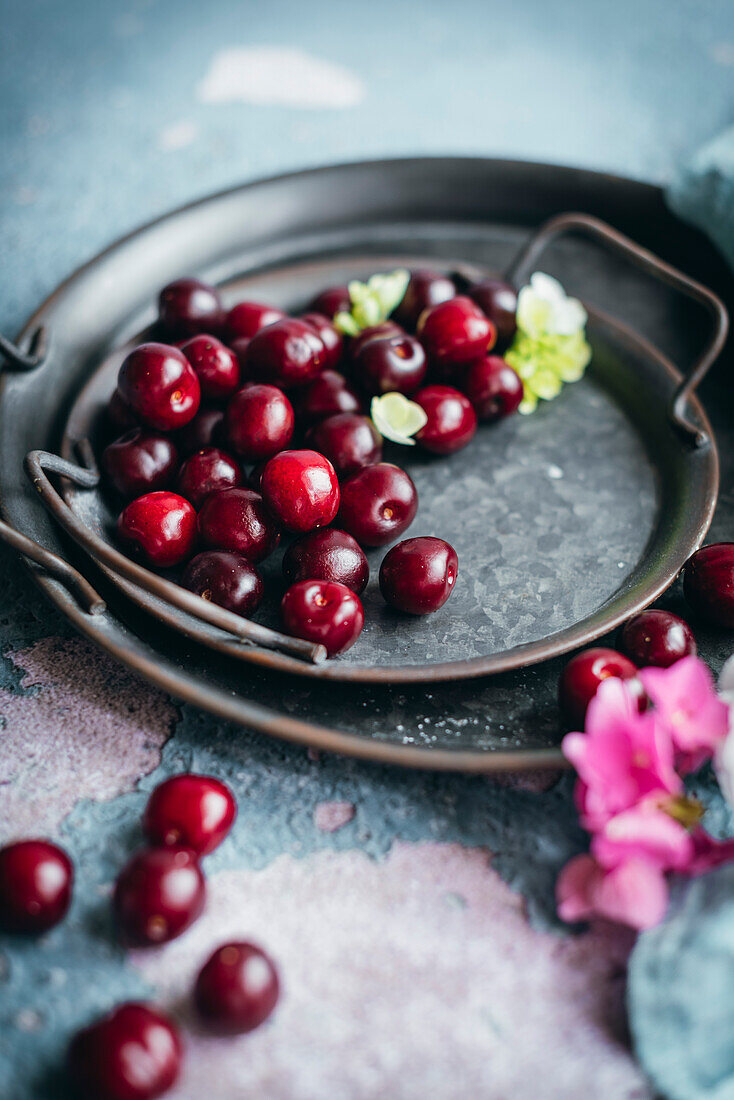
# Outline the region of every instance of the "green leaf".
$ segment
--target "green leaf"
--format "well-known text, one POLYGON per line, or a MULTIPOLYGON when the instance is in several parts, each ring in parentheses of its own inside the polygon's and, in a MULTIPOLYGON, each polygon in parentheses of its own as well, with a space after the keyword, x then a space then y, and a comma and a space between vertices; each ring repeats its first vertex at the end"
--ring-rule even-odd
POLYGON ((365 283, 354 280, 348 284, 352 311, 338 313, 334 319, 335 326, 345 335, 354 336, 364 329, 384 322, 403 299, 411 275, 406 269, 399 269, 391 273, 374 275, 365 283))

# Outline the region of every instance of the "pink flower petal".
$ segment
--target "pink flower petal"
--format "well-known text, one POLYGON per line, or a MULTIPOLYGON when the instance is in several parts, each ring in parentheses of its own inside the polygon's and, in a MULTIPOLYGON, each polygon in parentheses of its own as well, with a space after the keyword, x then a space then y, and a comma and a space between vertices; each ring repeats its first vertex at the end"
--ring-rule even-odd
POLYGON ((655 797, 644 800, 636 806, 613 817, 593 839, 591 849, 595 857, 602 866, 612 868, 632 858, 642 859, 659 867, 663 870, 687 870, 694 853, 694 845, 690 834, 683 825, 662 809, 655 797))
POLYGON ((659 868, 643 859, 631 859, 610 870, 603 870, 589 854, 573 858, 561 871, 556 886, 557 909, 561 919, 572 922, 596 916, 640 930, 658 924, 665 914, 668 902, 668 887, 664 874, 659 868))
POLYGON ((584 854, 576 857, 563 867, 556 882, 556 893, 557 911, 562 920, 572 923, 586 919, 593 915, 590 899, 591 886, 600 876, 601 872, 595 860, 589 855, 584 854))
POLYGON ((648 668, 640 671, 639 678, 662 720, 669 727, 674 746, 684 755, 683 766, 689 766, 701 760, 701 753, 707 760, 728 732, 728 705, 717 696, 712 676, 706 665, 697 657, 689 656, 666 668, 648 668))

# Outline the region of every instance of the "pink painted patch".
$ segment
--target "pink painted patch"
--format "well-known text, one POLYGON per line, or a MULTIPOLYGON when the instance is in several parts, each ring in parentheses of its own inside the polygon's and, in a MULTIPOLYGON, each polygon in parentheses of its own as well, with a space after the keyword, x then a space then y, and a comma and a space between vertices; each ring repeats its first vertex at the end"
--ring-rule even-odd
POLYGON ((338 830, 347 824, 355 817, 355 806, 350 802, 342 801, 320 802, 316 807, 314 813, 314 821, 317 828, 322 831, 330 833, 338 830))
POLYGON ((169 1100, 198 1100, 215 1086, 218 1100, 264 1095, 270 1100, 321 1100, 327 1096, 358 1100, 387 1096, 408 1100, 464 1096, 503 1100, 537 1100, 538 1095, 575 1100, 594 1096, 641 1100, 652 1095, 629 1052, 619 1043, 623 971, 631 939, 608 926, 571 939, 536 931, 527 924, 522 900, 491 870, 487 853, 457 845, 396 843, 385 861, 376 862, 359 852, 321 852, 300 861, 283 855, 262 871, 226 871, 211 877, 206 913, 183 937, 160 949, 133 952, 132 961, 157 988, 157 998, 184 1018, 188 1030, 186 1067, 169 1100), (199 967, 216 945, 231 939, 250 939, 268 949, 280 968, 282 997, 269 1023, 248 1036, 222 1039, 206 1035, 191 1016, 189 993, 199 967))
POLYGON ((0 716, 2 752, 0 756, 0 841, 15 836, 52 832, 80 799, 107 800, 133 788, 139 777, 153 770, 160 763, 160 750, 170 734, 177 712, 168 698, 118 667, 83 639, 46 638, 10 656, 15 665, 25 671, 22 688, 38 687, 38 691, 22 696, 0 689, 0 716))

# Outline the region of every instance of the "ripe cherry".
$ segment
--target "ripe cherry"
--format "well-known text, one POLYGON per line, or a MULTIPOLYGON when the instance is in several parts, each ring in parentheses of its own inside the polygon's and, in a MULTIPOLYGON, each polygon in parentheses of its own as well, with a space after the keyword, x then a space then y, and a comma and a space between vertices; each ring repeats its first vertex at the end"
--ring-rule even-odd
POLYGON ((315 423, 337 413, 346 412, 360 412, 361 402, 355 391, 349 385, 343 375, 331 370, 325 370, 299 391, 296 391, 295 406, 299 420, 308 425, 315 423))
POLYGON ((150 565, 161 568, 171 567, 186 559, 192 552, 197 538, 197 522, 196 513, 190 502, 178 494, 167 491, 156 491, 139 497, 128 504, 117 519, 117 533, 120 540, 133 552, 150 565))
POLYGON ((311 325, 301 320, 288 318, 267 326, 253 337, 247 350, 246 369, 253 378, 279 386, 285 389, 308 382, 323 370, 327 356, 324 344, 311 325))
POLYGON ((178 453, 174 444, 167 436, 145 429, 135 428, 107 446, 102 453, 101 464, 108 483, 124 498, 131 499, 147 492, 165 488, 174 480, 178 464, 178 453))
POLYGON ((182 847, 190 850, 200 857, 211 853, 227 836, 235 820, 237 808, 234 796, 229 787, 214 777, 194 774, 180 774, 163 781, 152 791, 143 815, 142 825, 145 836, 152 845, 166 847, 182 847))
POLYGON ((628 680, 633 679, 637 673, 637 668, 628 658, 611 649, 596 647, 577 654, 569 661, 562 672, 559 684, 559 704, 567 719, 574 729, 582 729, 588 705, 603 680, 612 677, 628 680))
POLYGON ((696 654, 697 648, 693 634, 686 622, 669 612, 657 609, 649 609, 633 617, 623 628, 620 639, 622 651, 639 667, 652 666, 667 667, 683 657, 696 654))
POLYGON ((284 576, 290 584, 304 580, 314 579, 341 583, 359 594, 365 589, 369 576, 369 568, 366 556, 356 540, 346 532, 333 528, 319 528, 293 541, 284 554, 282 566, 284 576))
POLYGON ((724 543, 707 545, 695 552, 687 562, 684 569, 684 594, 691 608, 705 620, 718 626, 734 629, 734 543, 724 543))
POLYGON ((325 350, 324 363, 327 369, 338 367, 343 351, 343 338, 341 334, 332 323, 330 319, 322 314, 313 312, 302 314, 300 320, 312 327, 324 345, 325 350))
POLYGON ((468 444, 475 434, 477 426, 477 416, 469 399, 453 387, 441 385, 434 385, 423 388, 411 398, 423 408, 428 418, 427 422, 414 436, 424 449, 436 454, 444 455, 454 453, 468 444))
POLYGON ((41 839, 27 839, 8 844, 0 849, 0 931, 12 933, 40 934, 54 926, 64 917, 70 905, 74 875, 71 861, 63 850, 49 841, 41 839))
POLYGON ((201 408, 195 417, 182 429, 175 436, 180 454, 187 456, 208 447, 224 445, 224 434, 223 430, 224 416, 224 411, 220 409, 205 409, 201 408))
POLYGON ((439 364, 462 364, 483 356, 493 345, 496 338, 496 330, 493 324, 470 298, 458 296, 425 310, 418 320, 417 332, 427 354, 439 364))
POLYGON ((339 482, 334 468, 327 458, 311 449, 281 451, 268 462, 262 477, 262 492, 265 505, 280 525, 292 532, 303 533, 318 527, 328 525, 337 513, 340 497, 339 482))
POLYGON ((358 595, 342 583, 314 580, 298 581, 286 591, 281 604, 281 612, 285 630, 290 634, 325 646, 330 657, 346 651, 355 643, 361 632, 364 624, 364 612, 358 595))
POLYGON ((161 1011, 147 1004, 128 1002, 117 1007, 112 1012, 76 1034, 70 1043, 67 1059, 68 1073, 74 1088, 74 1095, 87 1100, 154 1100, 167 1092, 179 1077, 182 1054, 182 1045, 176 1025, 161 1011))
POLYGON ((213 492, 242 485, 244 480, 243 471, 237 462, 224 451, 214 447, 207 447, 190 456, 182 465, 178 477, 177 487, 180 494, 192 503, 195 509, 199 510, 207 497, 213 492))
POLYGON ((496 327, 498 345, 503 349, 510 345, 516 330, 517 291, 511 285, 498 278, 486 278, 472 285, 467 293, 496 327))
POLYGON ((199 531, 204 544, 213 549, 226 550, 243 554, 250 562, 257 563, 269 555, 278 545, 280 536, 276 523, 266 508, 260 494, 248 488, 231 488, 209 495, 199 513, 199 531))
POLYGON ((382 438, 370 418, 354 413, 339 413, 321 421, 307 432, 305 441, 311 447, 323 455, 331 462, 339 478, 347 477, 365 467, 379 462, 382 457, 382 438))
POLYGON ((181 350, 194 369, 198 377, 203 397, 214 401, 226 399, 236 391, 240 383, 240 366, 236 354, 216 338, 209 335, 198 335, 183 344, 181 350))
POLYGON ((113 392, 106 409, 106 415, 108 424, 113 430, 117 430, 117 434, 127 431, 139 425, 141 422, 117 387, 113 392))
POLYGON ((230 400, 225 419, 227 435, 234 450, 246 460, 257 462, 267 459, 288 446, 294 431, 295 418, 292 405, 282 390, 275 386, 260 383, 248 383, 230 400))
POLYGON ((194 852, 182 847, 162 847, 142 849, 132 857, 118 876, 113 897, 113 907, 121 936, 125 943, 132 946, 145 946, 166 942, 183 933, 197 918, 203 910, 206 892, 205 881, 194 852))
POLYGON ((250 339, 265 327, 285 318, 286 314, 282 310, 261 303, 249 301, 242 301, 231 308, 226 319, 226 326, 228 335, 232 340, 240 338, 250 339))
POLYGON ((389 320, 364 329, 349 342, 349 355, 352 361, 356 359, 366 344, 375 339, 395 336, 402 337, 406 336, 405 330, 395 322, 389 320))
POLYGON ((241 554, 228 551, 209 550, 199 553, 188 563, 181 579, 182 585, 202 597, 237 614, 247 617, 255 611, 262 601, 264 591, 262 578, 254 566, 241 554))
POLYGON ((193 278, 183 278, 170 283, 161 290, 159 297, 159 320, 169 337, 176 339, 185 339, 200 333, 218 332, 222 325, 224 314, 220 297, 218 291, 210 285, 193 278))
POLYGON ((320 292, 312 301, 309 306, 309 311, 321 314, 329 318, 333 318, 337 312, 351 311, 351 300, 347 284, 327 288, 320 292))
POLYGON ((463 390, 473 406, 479 419, 490 422, 498 420, 515 412, 523 399, 523 384, 517 373, 499 356, 489 355, 470 363, 463 380, 463 390))
POLYGON ((435 612, 445 604, 452 592, 458 575, 458 558, 454 549, 444 540, 434 537, 416 537, 400 542, 389 550, 382 563, 379 576, 380 589, 387 603, 402 611, 417 615, 435 612))
POLYGON ((414 519, 418 505, 418 498, 415 486, 408 474, 397 466, 385 462, 361 470, 344 483, 341 492, 341 504, 337 520, 338 525, 354 537, 362 546, 381 546, 400 536, 414 519))
POLYGON ((395 312, 395 319, 407 329, 414 330, 421 314, 424 310, 456 296, 456 287, 449 277, 428 269, 416 269, 411 272, 410 279, 404 297, 395 312))
POLYGON ((121 365, 118 377, 118 387, 123 397, 142 422, 151 427, 165 431, 180 428, 194 417, 199 408, 201 392, 199 380, 192 366, 180 350, 163 344, 147 343, 139 346, 130 353, 121 365))
POLYGON ((380 338, 376 337, 364 343, 354 357, 354 376, 359 385, 369 394, 396 392, 411 394, 420 387, 425 378, 427 369, 425 353, 420 342, 410 335, 395 335, 380 338))
POLYGON ((237 1034, 252 1031, 263 1023, 272 1013, 279 996, 278 972, 269 956, 255 945, 245 942, 235 942, 222 945, 212 954, 200 971, 194 987, 194 1001, 199 1014, 208 1025, 218 1032, 226 1034, 237 1034))

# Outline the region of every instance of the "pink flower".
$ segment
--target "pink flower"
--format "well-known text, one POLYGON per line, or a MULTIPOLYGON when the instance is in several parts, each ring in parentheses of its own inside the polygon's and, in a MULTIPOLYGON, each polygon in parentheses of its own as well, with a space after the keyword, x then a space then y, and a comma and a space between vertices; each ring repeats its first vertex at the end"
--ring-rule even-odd
POLYGON ((678 753, 678 766, 684 773, 694 770, 713 755, 717 747, 728 732, 728 706, 717 696, 712 676, 706 665, 698 657, 690 656, 677 661, 667 668, 650 667, 639 671, 639 677, 661 720, 669 729, 673 744, 678 753))
POLYGON ((632 858, 609 870, 605 870, 589 855, 580 855, 570 861, 560 873, 556 887, 557 910, 563 920, 573 922, 598 916, 639 929, 654 927, 664 917, 668 902, 668 887, 664 874, 658 866, 643 859, 632 858))
POLYGON ((612 868, 631 859, 643 860, 664 870, 686 870, 694 854, 694 844, 690 833, 683 823, 670 815, 676 804, 669 796, 662 798, 656 794, 641 800, 637 805, 614 816, 594 835, 591 845, 591 852, 602 867, 612 868))

